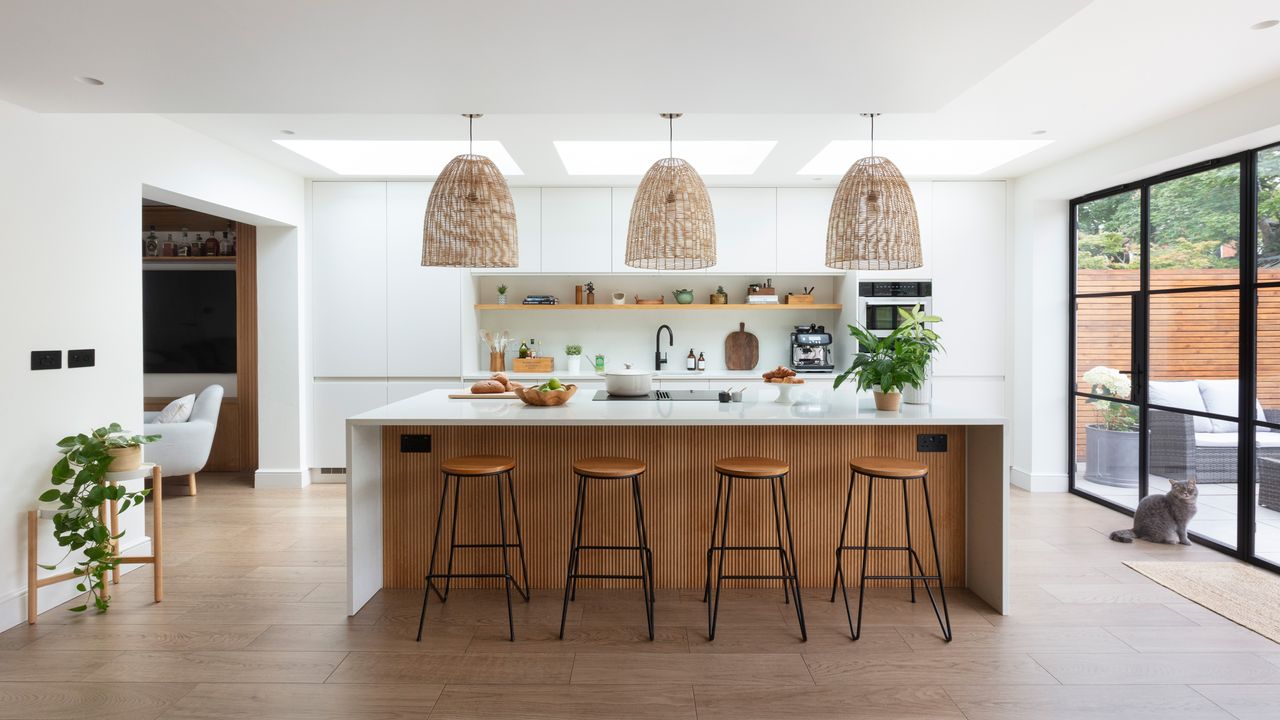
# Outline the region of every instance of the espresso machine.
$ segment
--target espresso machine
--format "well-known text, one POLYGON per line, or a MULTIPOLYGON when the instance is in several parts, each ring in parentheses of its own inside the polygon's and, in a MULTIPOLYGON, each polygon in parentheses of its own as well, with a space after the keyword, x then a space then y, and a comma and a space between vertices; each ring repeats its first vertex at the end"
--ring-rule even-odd
POLYGON ((835 370, 832 358, 832 335, 826 331, 824 326, 812 324, 806 326, 796 326, 791 334, 791 369, 798 373, 811 372, 829 372, 835 370))

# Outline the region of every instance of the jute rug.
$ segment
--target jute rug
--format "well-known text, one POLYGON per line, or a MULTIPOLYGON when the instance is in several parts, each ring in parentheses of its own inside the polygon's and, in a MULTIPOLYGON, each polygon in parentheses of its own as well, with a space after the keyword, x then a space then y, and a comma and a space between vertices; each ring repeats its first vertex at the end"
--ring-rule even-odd
POLYGON ((1124 563, 1129 567, 1167 588, 1206 608, 1262 635, 1276 642, 1280 642, 1280 576, 1245 564, 1228 562, 1177 562, 1139 561, 1124 563))

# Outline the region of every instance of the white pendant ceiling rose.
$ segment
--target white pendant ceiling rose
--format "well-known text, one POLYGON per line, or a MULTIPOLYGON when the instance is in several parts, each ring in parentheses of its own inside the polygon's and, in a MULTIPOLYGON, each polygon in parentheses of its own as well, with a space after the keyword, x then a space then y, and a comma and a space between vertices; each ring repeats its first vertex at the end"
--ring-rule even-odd
POLYGON ((645 174, 637 189, 631 212, 627 236, 625 264, 633 268, 667 270, 687 270, 707 268, 716 265, 715 226, 711 203, 704 183, 694 168, 685 160, 673 157, 673 121, 682 113, 662 113, 661 117, 669 121, 669 156, 655 162, 645 174))
MULTIPOLYGON (((516 220, 513 200, 505 178, 489 157, 473 154, 473 145, 469 144, 468 153, 454 157, 440 173, 432 187, 424 218, 423 234, 422 265, 435 267, 502 268, 517 267, 519 263, 516 220)), ((473 143, 473 123, 482 114, 464 114, 469 124, 469 143, 473 143)))
POLYGON ((829 216, 825 263, 827 267, 845 270, 901 270, 921 267, 923 263, 918 218, 913 196, 907 182, 894 163, 887 158, 876 156, 874 150, 874 122, 879 113, 861 113, 871 119, 871 154, 855 162, 844 175, 836 190, 829 216))

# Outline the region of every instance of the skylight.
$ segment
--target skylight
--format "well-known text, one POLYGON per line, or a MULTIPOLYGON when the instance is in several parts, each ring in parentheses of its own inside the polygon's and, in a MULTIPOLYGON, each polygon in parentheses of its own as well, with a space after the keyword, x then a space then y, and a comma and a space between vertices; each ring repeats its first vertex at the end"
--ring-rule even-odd
MULTIPOLYGON (((468 142, 464 140, 329 140, 275 139, 276 143, 340 175, 383 176, 435 176, 454 157, 468 152, 468 142)), ((516 176, 524 174, 500 141, 485 140, 474 142, 474 153, 489 157, 505 176, 516 176)))
MULTIPOLYGON (((875 144, 876 154, 888 158, 907 176, 958 176, 982 174, 1049 144, 1053 140, 877 140, 875 144)), ((843 175, 854 161, 870 154, 870 143, 865 140, 841 140, 830 142, 796 174, 799 175, 843 175)))
MULTIPOLYGON (((642 176, 655 161, 669 156, 669 147, 666 141, 558 141, 553 142, 569 175, 642 176)), ((701 175, 752 175, 778 142, 774 141, 722 141, 694 140, 674 142, 674 156, 687 160, 701 175)))

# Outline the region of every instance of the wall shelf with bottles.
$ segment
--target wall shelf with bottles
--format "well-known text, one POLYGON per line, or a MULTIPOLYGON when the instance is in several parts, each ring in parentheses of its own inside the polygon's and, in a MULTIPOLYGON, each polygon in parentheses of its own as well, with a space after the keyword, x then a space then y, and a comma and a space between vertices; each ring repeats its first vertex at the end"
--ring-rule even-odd
POLYGON ((697 310, 772 311, 841 311, 844 305, 831 303, 787 304, 749 304, 743 303, 721 304, 681 304, 677 303, 659 304, 639 304, 631 303, 618 305, 608 304, 581 305, 577 304, 477 304, 473 307, 478 311, 645 311, 697 310))

